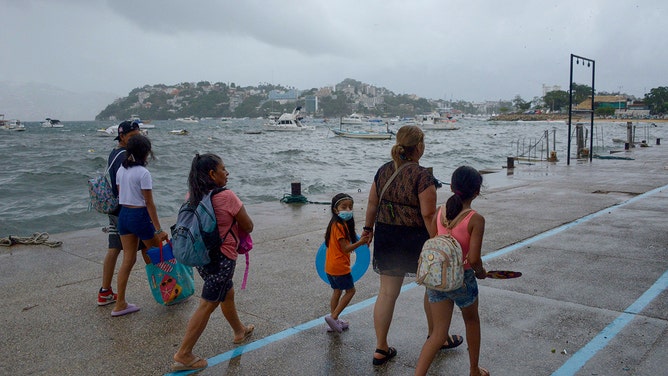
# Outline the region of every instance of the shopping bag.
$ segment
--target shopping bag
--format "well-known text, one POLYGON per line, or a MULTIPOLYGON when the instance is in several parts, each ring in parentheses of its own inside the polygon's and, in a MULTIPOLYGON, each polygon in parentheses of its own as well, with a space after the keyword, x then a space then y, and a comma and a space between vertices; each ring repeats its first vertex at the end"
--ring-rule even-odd
POLYGON ((176 261, 172 254, 171 248, 171 244, 167 243, 158 247, 153 247, 148 250, 147 253, 152 262, 146 265, 146 272, 150 288, 154 299, 159 303, 165 305, 171 305, 179 303, 186 300, 195 293, 194 274, 192 268, 176 261))

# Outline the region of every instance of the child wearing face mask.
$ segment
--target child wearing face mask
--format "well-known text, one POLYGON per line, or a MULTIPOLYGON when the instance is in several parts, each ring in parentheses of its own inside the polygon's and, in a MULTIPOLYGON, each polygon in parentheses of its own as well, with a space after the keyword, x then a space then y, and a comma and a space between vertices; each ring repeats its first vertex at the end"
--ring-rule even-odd
POLYGON ((325 320, 329 327, 329 331, 335 331, 340 333, 349 327, 348 322, 340 320, 339 316, 350 302, 355 293, 355 289, 350 264, 350 253, 359 247, 369 242, 369 236, 365 235, 357 240, 353 215, 353 199, 350 195, 339 193, 333 197, 331 204, 332 217, 328 225, 325 236, 325 242, 327 246, 325 266, 325 271, 333 291, 330 303, 331 314, 326 316, 325 320))

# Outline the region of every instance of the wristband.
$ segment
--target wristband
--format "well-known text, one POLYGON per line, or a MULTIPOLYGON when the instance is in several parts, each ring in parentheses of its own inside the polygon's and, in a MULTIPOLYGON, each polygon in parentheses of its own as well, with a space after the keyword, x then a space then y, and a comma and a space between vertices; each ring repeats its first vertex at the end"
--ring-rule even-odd
POLYGON ((160 228, 153 233, 156 235, 163 232, 162 228, 160 228))
POLYGON ((365 226, 364 225, 363 230, 371 232, 373 232, 373 227, 365 226))

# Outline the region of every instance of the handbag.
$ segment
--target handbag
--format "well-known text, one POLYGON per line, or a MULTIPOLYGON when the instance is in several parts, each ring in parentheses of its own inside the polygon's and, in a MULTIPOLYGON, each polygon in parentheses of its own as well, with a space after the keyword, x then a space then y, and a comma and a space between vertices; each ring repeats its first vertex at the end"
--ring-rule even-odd
POLYGON ((113 213, 118 209, 119 205, 118 197, 114 194, 112 185, 108 177, 110 167, 113 166, 115 161, 125 150, 123 150, 116 154, 112 161, 106 169, 103 174, 99 174, 95 177, 88 180, 89 195, 90 199, 89 208, 93 208, 100 213, 107 214, 113 213))
POLYGON ((145 266, 150 289, 155 300, 162 305, 173 305, 184 301, 194 294, 195 289, 193 268, 177 262, 172 253, 171 241, 166 244, 151 248, 146 252, 152 262, 145 266))

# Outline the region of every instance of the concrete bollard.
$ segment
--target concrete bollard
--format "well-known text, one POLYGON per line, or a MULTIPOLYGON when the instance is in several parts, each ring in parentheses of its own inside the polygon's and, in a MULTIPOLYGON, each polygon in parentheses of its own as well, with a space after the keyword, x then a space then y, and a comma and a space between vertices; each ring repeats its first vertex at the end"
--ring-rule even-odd
POLYGON ((292 183, 291 184, 291 195, 294 196, 301 196, 301 183, 299 182, 294 182, 292 183))
POLYGON ((514 167, 514 158, 512 157, 507 157, 507 169, 513 169, 514 167))

